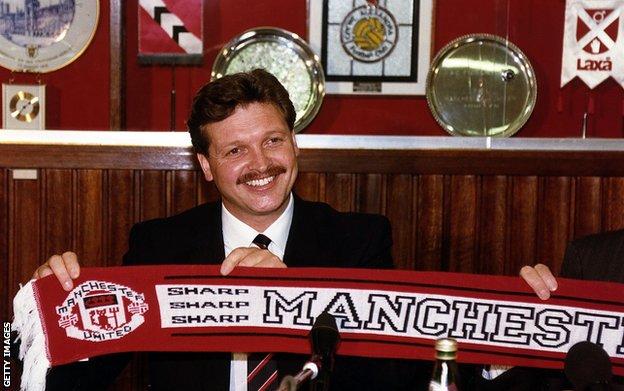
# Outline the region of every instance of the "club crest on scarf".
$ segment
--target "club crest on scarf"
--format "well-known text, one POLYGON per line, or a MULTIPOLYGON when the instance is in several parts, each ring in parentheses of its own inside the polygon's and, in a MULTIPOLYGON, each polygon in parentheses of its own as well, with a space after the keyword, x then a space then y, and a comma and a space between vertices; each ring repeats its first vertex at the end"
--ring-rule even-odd
POLYGON ((624 43, 621 37, 624 26, 622 22, 622 14, 624 10, 624 2, 620 0, 568 0, 566 4, 565 25, 563 44, 563 52, 561 86, 563 86, 572 79, 577 76, 592 89, 610 76, 616 79, 624 87, 624 43))
POLYGON ((156 265, 136 267, 85 268, 81 271, 82 279, 71 292, 64 292, 54 277, 30 281, 20 289, 14 300, 14 320, 12 327, 20 338, 20 358, 24 360, 25 382, 44 385, 47 368, 105 354, 139 351, 195 351, 214 352, 251 351, 308 354, 310 348, 307 336, 318 314, 326 312, 334 316, 343 336, 339 349, 340 355, 408 359, 430 359, 433 340, 447 335, 466 345, 461 358, 464 362, 561 368, 567 350, 577 342, 588 341, 600 345, 610 357, 614 374, 624 375, 624 289, 622 284, 561 279, 557 294, 547 302, 541 301, 516 277, 388 270, 369 270, 332 268, 240 269, 234 276, 223 278, 218 265, 156 265))
POLYGON ((71 291, 61 306, 56 306, 56 312, 59 317, 58 325, 65 330, 68 337, 83 340, 98 342, 122 338, 144 323, 144 315, 149 307, 143 295, 123 285, 102 281, 91 280, 80 284, 71 291))

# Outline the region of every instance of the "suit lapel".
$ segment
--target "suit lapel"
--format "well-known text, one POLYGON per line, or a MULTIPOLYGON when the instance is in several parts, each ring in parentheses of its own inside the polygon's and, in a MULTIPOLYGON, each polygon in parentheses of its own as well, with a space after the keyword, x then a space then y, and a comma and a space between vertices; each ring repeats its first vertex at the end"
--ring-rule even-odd
POLYGON ((220 202, 212 204, 198 222, 193 234, 195 235, 194 243, 194 247, 189 254, 189 262, 200 264, 220 264, 225 257, 224 252, 224 247, 222 230, 221 213, 222 204, 220 202))
POLYGON ((290 229, 284 256, 284 262, 289 266, 306 267, 319 266, 323 266, 322 260, 328 259, 326 252, 327 247, 323 245, 328 239, 326 234, 323 230, 322 224, 317 224, 316 219, 316 213, 310 203, 303 200, 294 195, 294 205, 293 218, 290 229))

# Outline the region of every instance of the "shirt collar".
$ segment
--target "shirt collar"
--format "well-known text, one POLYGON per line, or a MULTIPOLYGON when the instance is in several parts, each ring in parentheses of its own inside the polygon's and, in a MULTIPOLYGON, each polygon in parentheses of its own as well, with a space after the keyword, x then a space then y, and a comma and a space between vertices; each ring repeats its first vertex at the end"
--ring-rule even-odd
POLYGON ((259 232, 243 222, 230 213, 223 204, 221 215, 225 255, 227 257, 231 251, 239 247, 250 247, 257 234, 262 233, 271 239, 268 249, 279 258, 283 259, 289 232, 292 221, 294 206, 294 198, 291 192, 287 206, 283 213, 263 232, 259 232))

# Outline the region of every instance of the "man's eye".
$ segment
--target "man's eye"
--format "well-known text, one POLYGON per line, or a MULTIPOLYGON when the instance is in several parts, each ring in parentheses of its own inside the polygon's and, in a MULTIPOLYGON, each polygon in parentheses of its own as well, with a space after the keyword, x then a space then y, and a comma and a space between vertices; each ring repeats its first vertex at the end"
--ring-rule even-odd
POLYGON ((239 153, 240 153, 240 148, 233 148, 227 152, 227 155, 235 155, 239 153))
POLYGON ((272 144, 278 143, 282 141, 282 138, 278 137, 274 137, 269 139, 269 143, 272 144))

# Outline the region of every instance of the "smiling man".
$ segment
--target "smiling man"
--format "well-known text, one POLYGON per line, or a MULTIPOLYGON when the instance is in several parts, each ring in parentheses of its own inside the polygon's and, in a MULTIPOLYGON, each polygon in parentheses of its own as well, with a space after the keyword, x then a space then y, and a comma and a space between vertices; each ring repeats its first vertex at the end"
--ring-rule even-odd
MULTIPOLYGON (((274 76, 261 69, 250 72, 226 76, 204 86, 197 94, 187 123, 201 168, 207 181, 213 181, 221 194, 221 202, 204 204, 172 217, 142 222, 132 227, 128 251, 124 257, 124 265, 163 264, 221 264, 221 273, 227 275, 237 266, 264 267, 311 267, 392 268, 390 224, 384 216, 356 213, 340 213, 326 204, 305 201, 293 194, 292 189, 298 173, 297 158, 299 153, 294 132, 295 112, 287 92, 274 76)), ((297 373, 307 357, 288 354, 263 355, 238 353, 155 353, 146 354, 149 389, 218 390, 273 390, 284 375, 297 373), (261 372, 267 377, 256 375, 256 362, 266 362, 261 372)), ((404 390, 425 389, 430 375, 430 364, 406 361, 337 357, 332 379, 332 390, 404 390)), ((115 355, 53 369, 48 378, 48 389, 100 389, 111 383, 129 360, 129 355, 115 355)), ((80 272, 77 254, 68 252, 53 256, 35 272, 35 278, 54 273, 67 291, 80 272)))
MULTIPOLYGON (((228 275, 236 266, 259 267, 305 267, 392 268, 391 231, 388 219, 379 215, 337 212, 327 204, 303 200, 291 192, 298 173, 297 157, 299 153, 294 132, 295 111, 287 92, 275 77, 263 70, 230 75, 204 85, 196 95, 187 124, 200 166, 207 181, 214 181, 222 198, 219 202, 203 204, 174 216, 138 223, 131 230, 128 250, 123 259, 123 265, 176 264, 221 264, 221 274, 228 275)), ((196 390, 251 391, 275 389, 282 376, 298 372, 307 357, 289 354, 201 353, 152 352, 142 356, 148 370, 147 384, 151 390, 196 390)), ((331 390, 412 390, 427 389, 432 363, 403 360, 387 360, 338 356, 335 361, 331 390)), ((47 390, 85 390, 106 389, 129 362, 131 355, 119 353, 52 369, 47 380, 47 390)), ((33 273, 34 279, 54 274, 66 290, 70 291, 81 270, 77 254, 70 251, 60 255, 53 255, 33 273)), ((534 283, 546 275, 537 267, 534 273, 524 273, 523 277, 542 298, 557 286, 534 283)), ((491 389, 507 389, 493 384, 491 389)), ((474 384, 462 388, 474 389, 474 384)))
MULTIPOLYGON (((198 152, 197 156, 207 181, 214 181, 221 195, 224 207, 236 217, 259 231, 263 231, 285 211, 297 174, 297 157, 299 153, 293 129, 294 123, 294 113, 280 112, 291 108, 279 108, 269 102, 243 102, 232 111, 229 116, 217 122, 206 123, 198 128, 193 128, 193 139, 201 138, 199 142, 195 143, 198 152), (207 149, 204 142, 208 142, 207 149)), ((196 102, 196 107, 201 107, 202 91, 196 102)), ((188 124, 194 124, 193 117, 188 124)))

